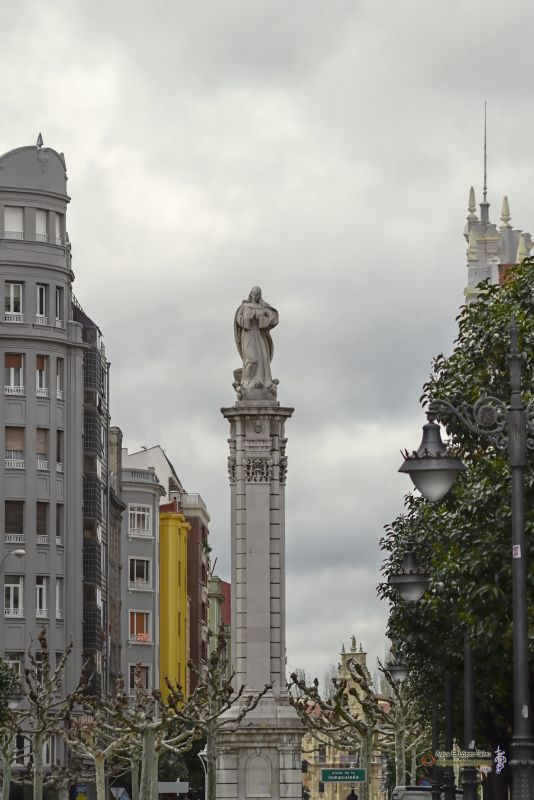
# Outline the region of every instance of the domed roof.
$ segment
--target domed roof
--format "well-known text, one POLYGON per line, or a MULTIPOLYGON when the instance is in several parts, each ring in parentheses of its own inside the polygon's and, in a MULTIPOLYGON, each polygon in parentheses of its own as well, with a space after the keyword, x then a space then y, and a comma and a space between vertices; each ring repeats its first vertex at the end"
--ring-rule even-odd
MULTIPOLYGON (((43 147, 38 144, 34 146, 27 146, 14 149, 0 156, 0 189, 14 189, 30 191, 38 191, 62 196, 67 199, 66 188, 67 177, 64 156, 52 149, 43 147)), ((40 134, 37 142, 42 142, 40 134)))

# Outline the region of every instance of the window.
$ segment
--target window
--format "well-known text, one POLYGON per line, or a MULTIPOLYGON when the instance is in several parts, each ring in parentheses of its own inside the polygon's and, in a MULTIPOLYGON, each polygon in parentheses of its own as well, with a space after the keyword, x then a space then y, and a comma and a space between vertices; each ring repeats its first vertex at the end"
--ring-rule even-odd
POLYGON ((62 227, 63 215, 56 213, 55 216, 55 240, 56 244, 61 245, 63 244, 62 227))
POLYGON ((61 358, 57 358, 56 365, 56 393, 57 399, 63 400, 63 390, 64 382, 63 378, 64 374, 64 360, 61 358))
POLYGON ((22 283, 5 282, 5 322, 24 322, 24 317, 22 311, 22 283))
POLYGON ((43 428, 37 428, 36 434, 37 434, 36 454, 37 466, 38 470, 48 470, 48 430, 43 428))
POLYGON ((56 327, 63 327, 64 313, 64 304, 63 300, 64 292, 63 287, 56 287, 55 292, 55 323, 56 327))
POLYGON ((43 743, 43 766, 52 766, 59 763, 60 743, 60 736, 53 734, 43 743))
POLYGON ((5 502, 5 542, 11 544, 24 544, 23 513, 24 506, 23 501, 7 500, 5 502))
POLYGON ((146 559, 131 557, 129 560, 129 587, 136 589, 151 589, 150 559, 146 559))
POLYGON ((62 504, 56 504, 56 545, 60 545, 63 543, 64 521, 64 508, 62 504))
POLYGON ((56 578, 56 619, 63 619, 63 578, 59 577, 60 578, 56 578))
POLYGON ((64 432, 60 430, 56 431, 56 472, 63 472, 63 452, 64 432))
POLYGON ((134 693, 136 686, 136 680, 142 689, 148 690, 150 687, 150 666, 141 664, 129 664, 129 689, 130 693, 134 693))
POLYGON ((21 675, 24 662, 24 654, 19 652, 12 653, 4 652, 4 660, 7 665, 11 668, 16 675, 21 675))
POLYGON ((36 324, 48 325, 47 313, 46 292, 47 287, 43 284, 36 284, 36 324))
POLYGON ((6 206, 4 216, 4 237, 11 239, 24 239, 24 209, 21 207, 12 207, 6 206))
POLYGON ((102 609, 102 592, 101 588, 97 586, 96 589, 96 604, 98 608, 102 609))
POLYGON ((23 364, 23 355, 15 353, 5 353, 5 395, 24 395, 23 364))
POLYGON ((47 211, 40 209, 36 209, 36 240, 46 242, 48 241, 47 224, 47 211))
POLYGON ((25 467, 24 454, 24 439, 25 429, 22 427, 5 427, 5 464, 6 468, 12 468, 21 469, 25 467))
POLYGON ((49 395, 47 383, 47 358, 43 355, 36 355, 36 395, 39 397, 48 397, 49 395))
POLYGON ((47 596, 47 588, 48 578, 45 576, 36 576, 36 617, 48 617, 47 596))
POLYGON ((48 544, 48 503, 44 502, 36 502, 36 528, 37 544, 48 544))
POLYGON ((35 670, 38 683, 42 681, 43 673, 43 657, 41 652, 36 652, 34 656, 35 662, 35 670))
POLYGON ((141 611, 129 611, 129 640, 138 642, 147 643, 151 642, 150 627, 150 613, 141 611))
POLYGON ((151 506, 137 505, 129 504, 129 533, 132 535, 136 535, 151 536, 151 506))
POLYGON ((23 576, 6 575, 4 585, 4 617, 20 617, 24 616, 23 605, 23 576))
POLYGON ((28 765, 31 752, 31 741, 21 734, 17 734, 15 738, 15 763, 22 765, 28 765))

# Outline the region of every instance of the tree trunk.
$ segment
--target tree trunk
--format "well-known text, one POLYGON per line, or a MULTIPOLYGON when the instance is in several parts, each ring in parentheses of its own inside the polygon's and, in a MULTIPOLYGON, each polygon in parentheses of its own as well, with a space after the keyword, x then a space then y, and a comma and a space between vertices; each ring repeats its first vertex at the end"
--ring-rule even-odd
POLYGON ((140 784, 139 791, 139 800, 152 800, 152 792, 155 752, 155 733, 153 729, 149 727, 143 730, 142 737, 142 763, 140 784))
POLYGON ((131 758, 130 765, 131 763, 131 778, 132 796, 132 800, 139 800, 139 776, 140 762, 138 758, 131 758))
POLYGON ((41 734, 35 734, 32 738, 33 756, 33 800, 42 800, 43 794, 43 738, 41 734))
POLYGON ((207 741, 206 745, 207 755, 206 786, 205 796, 206 800, 216 800, 216 769, 217 747, 217 732, 215 726, 210 726, 207 731, 207 741))
POLYGON ((395 725, 395 763, 396 785, 405 785, 406 781, 406 756, 405 741, 404 718, 404 714, 400 704, 397 704, 394 723, 395 725))
POLYGON ((3 759, 2 768, 2 800, 9 800, 11 781, 11 772, 12 770, 11 765, 12 759, 9 754, 3 759))
POLYGON ((94 758, 95 764, 96 790, 96 794, 97 800, 106 800, 105 771, 105 757, 99 756, 94 758))
POLYGON ((369 784, 370 751, 371 751, 372 734, 367 733, 362 735, 361 739, 360 760, 360 767, 366 770, 366 782, 357 785, 359 791, 355 792, 359 795, 360 800, 368 800, 369 796, 368 790, 369 784))
POLYGON ((159 757, 160 753, 159 749, 154 753, 152 776, 152 783, 151 787, 152 795, 152 800, 158 800, 158 792, 159 770, 159 757))
POLYGON ((412 751, 411 759, 410 780, 410 784, 413 785, 416 783, 417 763, 416 751, 415 748, 412 751))

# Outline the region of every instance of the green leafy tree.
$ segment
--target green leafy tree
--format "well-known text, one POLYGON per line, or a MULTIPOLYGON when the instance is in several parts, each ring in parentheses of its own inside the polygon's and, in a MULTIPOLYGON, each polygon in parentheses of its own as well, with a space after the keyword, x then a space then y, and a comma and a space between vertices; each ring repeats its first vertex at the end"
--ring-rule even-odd
MULTIPOLYGON (((405 550, 412 548, 431 579, 429 590, 418 604, 405 604, 386 581, 379 586, 379 594, 390 601, 389 633, 410 670, 410 679, 418 694, 420 715, 427 718, 434 699, 439 701, 446 672, 451 678, 460 698, 463 686, 462 638, 467 632, 473 648, 476 670, 477 744, 506 746, 510 739, 513 704, 512 700, 511 513, 510 476, 506 453, 466 429, 454 415, 440 417, 450 437, 450 444, 468 468, 446 498, 435 505, 411 494, 406 497, 404 513, 387 526, 381 545, 389 555, 382 569, 385 577, 398 570, 405 550)), ((422 399, 424 407, 432 399, 444 399, 456 407, 474 404, 482 395, 490 395, 508 402, 510 390, 507 356, 510 348, 510 322, 513 314, 517 321, 524 379, 523 400, 527 404, 533 399, 532 372, 534 365, 534 316, 533 311, 534 261, 530 258, 509 274, 510 278, 503 286, 482 285, 479 301, 462 308, 458 318, 459 331, 452 354, 447 359, 441 354, 434 359, 431 377, 424 387, 422 399)), ((534 467, 525 473, 526 513, 526 539, 531 541, 534 530, 534 467)), ((529 557, 529 620, 534 610, 534 558, 529 557)), ((462 729, 461 706, 458 702, 455 726, 459 739, 462 729)), ((534 654, 534 627, 530 628, 531 662, 534 654)))

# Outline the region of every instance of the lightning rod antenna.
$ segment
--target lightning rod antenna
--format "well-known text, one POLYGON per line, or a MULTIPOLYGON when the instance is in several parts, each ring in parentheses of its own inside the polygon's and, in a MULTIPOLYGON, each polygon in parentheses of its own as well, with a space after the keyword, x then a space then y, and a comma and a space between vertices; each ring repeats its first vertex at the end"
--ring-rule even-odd
POLYGON ((484 105, 484 175, 483 198, 483 202, 486 203, 487 199, 487 103, 485 100, 484 105))

